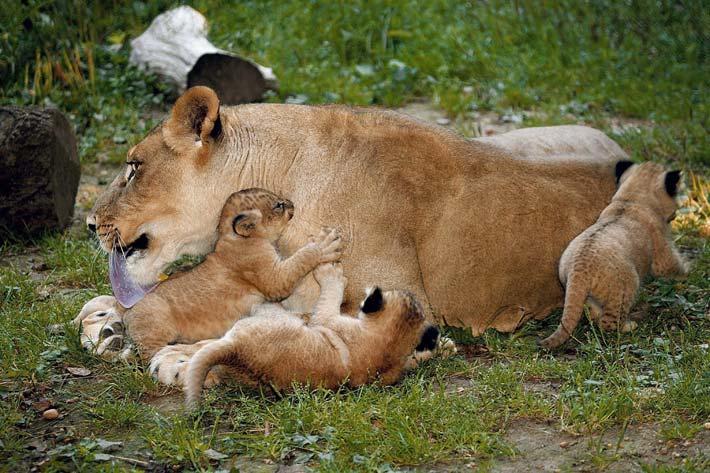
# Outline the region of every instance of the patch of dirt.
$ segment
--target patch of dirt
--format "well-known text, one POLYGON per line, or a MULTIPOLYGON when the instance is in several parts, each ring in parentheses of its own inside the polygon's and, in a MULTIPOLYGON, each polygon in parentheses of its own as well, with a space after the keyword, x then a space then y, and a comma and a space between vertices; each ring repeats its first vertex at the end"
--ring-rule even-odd
POLYGON ((504 133, 524 126, 524 117, 532 114, 533 112, 510 113, 501 115, 495 112, 472 112, 468 118, 452 120, 440 109, 430 102, 413 102, 395 110, 424 121, 457 131, 467 136, 487 136, 504 133))
POLYGON ((514 457, 501 459, 494 462, 491 471, 503 473, 516 473, 522 471, 571 471, 578 472, 597 471, 602 468, 610 472, 642 472, 642 465, 681 465, 686 457, 697 457, 710 450, 710 431, 701 431, 692 440, 664 441, 659 437, 660 426, 653 424, 629 425, 620 442, 621 430, 616 428, 601 435, 576 437, 559 431, 552 425, 534 420, 519 420, 511 423, 506 430, 505 440, 519 452, 514 457))
POLYGON ((158 410, 161 414, 168 415, 184 412, 184 395, 180 392, 176 391, 175 393, 150 398, 145 400, 144 403, 158 410))

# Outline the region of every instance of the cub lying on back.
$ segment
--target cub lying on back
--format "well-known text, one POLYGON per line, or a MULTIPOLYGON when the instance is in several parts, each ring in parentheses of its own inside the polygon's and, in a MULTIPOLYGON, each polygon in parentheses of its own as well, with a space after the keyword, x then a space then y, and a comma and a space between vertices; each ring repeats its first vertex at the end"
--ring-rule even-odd
POLYGON ((294 213, 294 207, 291 202, 263 189, 252 188, 236 192, 229 197, 223 208, 218 227, 219 238, 214 251, 200 264, 191 270, 171 277, 124 314, 124 322, 143 359, 150 359, 156 351, 171 343, 190 343, 221 336, 239 319, 249 314, 252 306, 268 301, 278 301, 289 296, 299 280, 320 264, 338 260, 341 252, 341 239, 334 230, 324 230, 316 241, 311 241, 286 260, 280 256, 275 245, 294 213))
POLYGON ((334 388, 346 382, 351 386, 359 386, 378 378, 384 384, 392 384, 400 378, 414 350, 421 351, 435 349, 439 336, 438 328, 426 322, 422 308, 411 293, 400 291, 383 292, 378 288, 371 290, 361 305, 361 311, 357 318, 340 314, 346 282, 340 265, 328 264, 317 267, 313 273, 321 288, 321 293, 308 323, 297 315, 280 310, 278 316, 268 309, 241 320, 221 339, 211 342, 199 350, 190 361, 185 380, 186 401, 188 406, 197 405, 205 378, 215 365, 221 365, 220 379, 230 378, 250 386, 265 382, 279 389, 288 388, 294 383, 330 388, 334 388))
POLYGON ((589 302, 591 316, 604 330, 619 329, 629 331, 636 327, 635 322, 626 319, 634 302, 642 279, 650 273, 656 276, 687 275, 687 266, 672 243, 668 223, 673 219, 677 206, 675 199, 680 175, 679 171, 666 172, 661 165, 649 162, 637 165, 627 161, 617 163, 616 172, 620 185, 609 206, 604 209, 596 223, 574 239, 565 250, 559 263, 559 277, 566 290, 563 316, 560 325, 554 333, 540 343, 548 349, 560 346, 569 338, 581 319, 585 302, 589 302))

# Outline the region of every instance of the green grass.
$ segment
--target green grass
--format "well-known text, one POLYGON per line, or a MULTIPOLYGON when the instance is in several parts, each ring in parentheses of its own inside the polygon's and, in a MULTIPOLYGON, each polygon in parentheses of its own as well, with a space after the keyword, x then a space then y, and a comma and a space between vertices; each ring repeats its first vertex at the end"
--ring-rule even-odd
MULTIPOLYGON (((637 332, 622 335, 603 333, 584 323, 564 353, 541 353, 535 342, 553 330, 558 318, 528 324, 516 334, 485 333, 481 338, 450 330, 468 355, 427 363, 395 387, 372 386, 338 392, 300 391, 283 396, 223 387, 208 391, 203 409, 191 417, 179 410, 180 394, 155 384, 139 365, 109 364, 83 352, 70 321, 88 298, 109 292, 105 258, 79 227, 28 243, 0 242, 0 470, 23 470, 39 460, 46 471, 139 469, 142 461, 189 471, 229 466, 234 457, 250 462, 247 466, 269 468, 274 463, 303 463, 320 471, 382 471, 419 466, 462 468, 474 461, 483 470, 518 454, 506 435, 524 422, 550 423, 552 429, 589 438, 590 461, 600 469, 620 459, 601 446, 601 433, 621 434, 630 426, 655 426, 660 440, 677 443, 696 440, 710 416, 710 322, 708 318, 710 291, 710 209, 706 179, 691 187, 691 198, 674 225, 680 246, 695 260, 692 272, 686 281, 654 280, 646 284, 637 307, 647 313, 637 332), (48 398, 65 417, 52 423, 43 420, 32 404, 48 398), (118 455, 130 459, 107 462, 99 438, 125 442, 118 455), (92 370, 87 378, 71 377, 65 369, 77 365, 92 370), (48 269, 29 271, 28 254, 48 269), (27 449, 36 441, 47 444, 45 450, 27 449), (64 334, 46 328, 64 323, 64 334), (231 459, 215 460, 211 448, 231 459)), ((671 162, 702 177, 710 165, 708 138, 708 61, 710 12, 701 1, 580 2, 568 0, 540 3, 529 0, 476 2, 421 1, 280 2, 203 0, 192 3, 210 19, 212 42, 274 68, 282 89, 267 100, 395 106, 422 98, 445 110, 464 134, 475 136, 477 114, 485 111, 522 115, 526 126, 584 122, 607 131, 635 160, 671 162)), ((168 111, 174 92, 128 64, 129 39, 142 31, 155 15, 175 2, 99 2, 27 0, 11 2, 0 9, 0 103, 56 105, 66 113, 76 128, 84 172, 96 172, 93 166, 121 162, 129 148, 168 111)), ((701 455, 672 467, 638 459, 643 471, 704 471, 709 460, 701 455)))
MULTIPOLYGON (((435 360, 424 365, 395 387, 372 386, 336 392, 299 390, 283 397, 225 386, 207 392, 204 406, 199 413, 187 416, 180 409, 181 395, 154 383, 140 366, 105 363, 85 353, 78 344, 76 332, 68 326, 64 334, 49 333, 47 325, 69 321, 88 297, 106 292, 105 263, 85 237, 48 236, 36 242, 42 259, 49 266, 46 277, 39 279, 14 266, 0 267, 0 339, 11 342, 0 344, 0 426, 3 460, 9 464, 26 464, 26 446, 36 431, 52 430, 30 404, 48 396, 67 418, 58 425, 71 425, 75 436, 49 453, 49 464, 61 469, 71 462, 89 469, 103 453, 95 439, 121 440, 137 451, 150 450, 152 462, 191 469, 215 468, 219 461, 209 459, 209 449, 234 457, 290 463, 303 463, 322 471, 364 470, 375 471, 418 465, 463 465, 473 461, 485 466, 515 455, 515 446, 506 439, 506 432, 523 419, 552 423, 553 427, 574 434, 593 435, 651 422, 660 426, 659 439, 681 442, 696 437, 710 416, 710 354, 706 345, 710 337, 707 302, 710 291, 710 244, 692 228, 681 234, 681 247, 697 252, 692 273, 686 281, 655 280, 647 286, 639 304, 648 313, 639 330, 631 334, 602 333, 586 323, 575 332, 575 340, 562 355, 540 352, 535 341, 552 330, 556 320, 529 324, 516 334, 488 333, 474 339, 459 329, 450 333, 462 344, 484 345, 485 356, 435 360), (67 377, 66 366, 85 366, 93 372, 88 378, 67 377), (68 276, 78 264, 83 270, 68 276)), ((617 456, 598 453, 599 464, 613 463, 617 456)), ((5 258, 23 249, 12 245, 2 250, 5 258)))

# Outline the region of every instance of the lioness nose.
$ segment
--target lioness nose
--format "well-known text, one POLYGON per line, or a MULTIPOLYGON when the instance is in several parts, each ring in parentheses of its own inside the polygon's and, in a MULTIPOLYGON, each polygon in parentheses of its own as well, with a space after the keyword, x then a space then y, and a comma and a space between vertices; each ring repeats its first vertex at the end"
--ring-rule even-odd
POLYGON ((90 232, 95 233, 96 231, 96 220, 95 215, 91 214, 89 215, 88 215, 86 220, 87 226, 90 232))

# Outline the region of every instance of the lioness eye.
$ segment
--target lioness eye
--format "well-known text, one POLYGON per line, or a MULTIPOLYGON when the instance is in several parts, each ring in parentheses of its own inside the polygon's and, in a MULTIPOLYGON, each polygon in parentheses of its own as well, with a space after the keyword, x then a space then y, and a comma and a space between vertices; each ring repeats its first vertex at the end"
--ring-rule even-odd
POLYGON ((127 163, 128 167, 127 166, 125 178, 127 182, 131 180, 135 175, 139 166, 140 166, 140 162, 133 161, 127 163))

